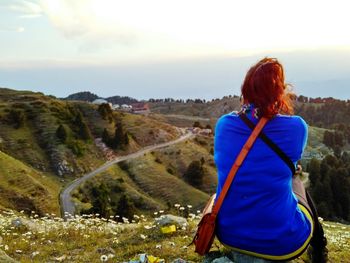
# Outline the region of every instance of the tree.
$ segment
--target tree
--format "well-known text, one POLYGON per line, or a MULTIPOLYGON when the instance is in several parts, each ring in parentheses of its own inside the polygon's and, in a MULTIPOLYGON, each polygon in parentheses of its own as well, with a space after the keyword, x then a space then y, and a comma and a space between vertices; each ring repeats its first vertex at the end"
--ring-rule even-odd
POLYGON ((199 121, 195 121, 193 124, 194 129, 196 127, 203 129, 201 128, 203 128, 199 121))
POLYGON ((318 181, 320 181, 321 178, 320 173, 320 163, 317 159, 313 158, 309 163, 307 167, 307 171, 309 172, 309 178, 311 185, 311 186, 315 186, 318 181))
POLYGON ((129 138, 127 132, 124 131, 124 128, 121 122, 118 122, 116 125, 115 134, 113 138, 111 140, 110 147, 112 147, 114 149, 124 149, 129 143, 129 138))
POLYGON ((56 131, 56 137, 63 143, 65 143, 66 139, 67 139, 68 133, 64 125, 60 124, 56 131))
POLYGON ((91 140, 92 136, 90 131, 87 125, 83 119, 81 112, 78 112, 77 116, 76 117, 74 122, 77 127, 78 125, 78 134, 80 139, 87 141, 87 140, 91 140))
POLYGON ((123 193, 120 198, 117 204, 116 214, 120 216, 120 218, 123 217, 130 219, 132 219, 132 218, 135 213, 136 208, 129 198, 125 193, 123 193))
POLYGON ((97 213, 99 213, 102 217, 107 218, 111 215, 111 209, 109 196, 109 192, 110 192, 106 185, 103 183, 99 184, 101 185, 95 186, 91 189, 91 194, 93 199, 92 202, 92 212, 97 213))
POLYGON ((13 124, 15 129, 18 129, 24 125, 24 121, 25 117, 24 112, 21 110, 17 110, 11 109, 9 113, 8 114, 8 119, 11 124, 13 124))
POLYGON ((187 182, 191 185, 197 187, 201 186, 203 182, 204 172, 203 166, 202 165, 200 161, 192 161, 184 174, 184 178, 186 182, 187 182))
POLYGON ((104 128, 102 135, 102 141, 108 146, 110 146, 111 142, 111 139, 109 134, 106 128, 104 128))
POLYGON ((110 123, 113 121, 113 112, 110 105, 111 104, 105 103, 98 105, 98 111, 101 115, 103 119, 107 120, 108 119, 110 123))

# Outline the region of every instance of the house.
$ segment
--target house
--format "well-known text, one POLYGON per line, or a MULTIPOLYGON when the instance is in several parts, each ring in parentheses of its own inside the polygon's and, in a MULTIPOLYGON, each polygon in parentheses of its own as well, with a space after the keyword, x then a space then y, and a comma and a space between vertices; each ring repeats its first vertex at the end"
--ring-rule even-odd
POLYGON ((109 104, 107 100, 101 99, 96 99, 91 103, 98 105, 105 104, 109 104))
POLYGON ((146 103, 144 103, 140 102, 142 103, 137 103, 131 104, 132 108, 132 112, 138 114, 146 114, 150 113, 149 105, 146 103))
POLYGON ((121 110, 127 111, 131 111, 132 110, 132 106, 131 105, 123 104, 120 106, 121 110))
POLYGON ((112 107, 113 110, 117 110, 121 108, 122 107, 118 104, 113 104, 112 107))

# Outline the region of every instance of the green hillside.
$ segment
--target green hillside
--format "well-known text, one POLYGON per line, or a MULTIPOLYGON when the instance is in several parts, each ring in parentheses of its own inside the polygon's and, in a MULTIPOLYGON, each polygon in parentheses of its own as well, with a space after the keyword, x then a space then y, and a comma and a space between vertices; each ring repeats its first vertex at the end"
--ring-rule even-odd
MULTIPOLYGON (((42 180, 43 187, 51 184, 55 186, 50 190, 55 200, 47 211, 44 207, 32 206, 39 213, 58 211, 58 204, 57 200, 61 185, 67 183, 100 166, 110 158, 136 151, 146 146, 168 141, 179 137, 181 131, 175 127, 152 118, 121 112, 115 112, 103 106, 94 105, 86 102, 70 101, 64 101, 43 94, 26 91, 16 91, 8 89, 0 88, 0 149, 3 153, 26 166, 45 176, 44 178, 56 178, 51 182, 42 180), (108 133, 111 139, 115 138, 116 128, 123 129, 123 136, 127 141, 126 145, 117 146, 114 151, 103 148, 101 142, 95 139, 102 139, 104 130, 108 133)), ((18 180, 13 180, 13 184, 8 185, 8 192, 17 193, 22 186, 18 180)), ((16 209, 16 205, 12 199, 6 199, 7 201, 0 205, 16 209)), ((22 171, 14 169, 8 176, 18 177, 22 171)), ((36 201, 37 195, 33 195, 32 199, 36 201)), ((9 166, 16 167, 15 162, 9 166)), ((3 169, 0 169, 0 174, 4 173, 3 169)))
POLYGON ((216 191, 216 170, 214 165, 213 156, 209 153, 212 146, 212 138, 204 138, 190 140, 148 153, 141 157, 129 161, 125 161, 100 174, 80 187, 74 194, 75 200, 79 205, 81 213, 98 213, 107 217, 111 215, 120 214, 120 201, 123 195, 128 199, 130 207, 122 212, 122 216, 130 218, 135 212, 148 214, 150 210, 171 210, 174 204, 178 203, 190 205, 195 209, 201 209, 210 195, 216 191), (185 180, 184 175, 190 163, 195 160, 202 161, 203 173, 202 183, 199 185, 191 185, 185 180), (109 198, 103 198, 104 193, 109 198), (99 195, 95 195, 98 191, 99 195))
POLYGON ((34 211, 40 215, 44 215, 46 213, 52 213, 59 214, 57 193, 59 192, 61 185, 57 177, 45 174, 37 170, 32 168, 4 153, 0 151, 0 205, 3 209, 8 208, 20 211, 22 210, 29 214, 34 211))

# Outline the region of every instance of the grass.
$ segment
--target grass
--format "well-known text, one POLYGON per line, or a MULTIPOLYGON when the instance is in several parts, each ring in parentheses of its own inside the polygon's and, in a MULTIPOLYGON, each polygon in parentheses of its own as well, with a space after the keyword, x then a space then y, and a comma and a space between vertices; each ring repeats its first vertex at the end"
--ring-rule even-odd
POLYGON ((139 158, 130 160, 119 165, 112 166, 107 170, 99 174, 87 182, 74 192, 75 201, 80 209, 85 210, 90 208, 94 198, 90 193, 91 186, 96 186, 103 183, 110 187, 109 197, 113 203, 117 202, 122 194, 126 194, 140 213, 149 214, 149 211, 157 210, 165 210, 169 209, 169 204, 180 203, 192 205, 195 209, 202 208, 209 196, 215 192, 216 188, 216 170, 214 166, 213 157, 208 151, 212 146, 212 139, 208 138, 201 138, 200 143, 195 139, 172 145, 168 147, 150 152, 139 158), (204 167, 205 173, 202 186, 194 187, 184 181, 183 176, 191 161, 204 159, 204 167), (122 189, 124 190, 116 190, 116 187, 122 189))
MULTIPOLYGON (((176 232, 169 234, 162 234, 154 218, 162 215, 159 211, 154 217, 135 216, 133 223, 116 223, 115 218, 103 219, 92 215, 72 218, 66 222, 52 214, 43 217, 33 214, 29 217, 22 214, 17 214, 11 211, 5 211, 0 214, 0 234, 2 241, 0 248, 12 258, 21 262, 61 262, 100 262, 103 255, 107 257, 106 262, 123 262, 138 258, 140 253, 146 253, 164 259, 167 263, 179 258, 193 262, 201 262, 202 258, 194 253, 194 247, 186 247, 191 241, 195 231, 199 216, 196 212, 192 213, 188 219, 188 227, 178 227, 176 232), (15 226, 13 219, 21 222, 20 226, 15 226)), ((350 226, 331 222, 322 222, 328 239, 329 263, 346 263, 350 255, 350 226)), ((222 250, 222 247, 216 239, 211 250, 222 250)), ((302 257, 293 261, 298 263, 307 262, 307 258, 304 254, 302 257)))
POLYGON ((59 204, 58 203, 57 193, 59 192, 60 184, 58 178, 51 175, 41 173, 41 172, 30 167, 23 163, 0 151, 0 187, 3 191, 0 191, 0 204, 4 207, 20 210, 34 209, 43 215, 46 212, 57 213, 59 204))

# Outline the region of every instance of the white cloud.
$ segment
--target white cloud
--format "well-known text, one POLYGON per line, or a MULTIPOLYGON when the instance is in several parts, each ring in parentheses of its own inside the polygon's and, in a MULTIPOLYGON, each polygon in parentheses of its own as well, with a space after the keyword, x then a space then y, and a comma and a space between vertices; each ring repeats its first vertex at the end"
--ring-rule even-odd
POLYGON ((22 14, 20 17, 23 18, 33 18, 38 17, 43 15, 43 10, 39 4, 37 2, 24 0, 13 0, 15 1, 11 1, 11 3, 5 6, 10 10, 22 14))
POLYGON ((293 48, 350 44, 350 36, 347 29, 350 19, 347 13, 348 7, 347 1, 337 0, 331 1, 315 0, 305 1, 301 0, 287 1, 267 0, 263 1, 201 0, 104 0, 57 0, 45 1, 41 0, 41 4, 54 26, 68 38, 85 37, 89 40, 93 39, 97 42, 105 42, 109 37, 114 44, 138 38, 144 40, 148 38, 161 42, 165 39, 170 40, 180 46, 206 46, 210 49, 243 50, 286 48, 293 48))
POLYGON ((16 27, 4 26, 0 26, 0 31, 7 32, 16 32, 20 33, 24 31, 26 29, 23 27, 16 27))

